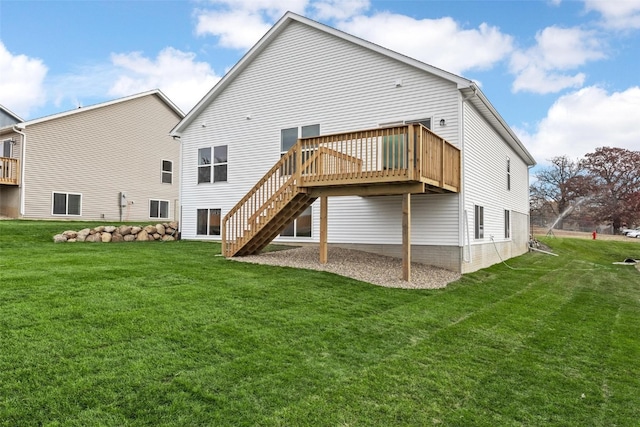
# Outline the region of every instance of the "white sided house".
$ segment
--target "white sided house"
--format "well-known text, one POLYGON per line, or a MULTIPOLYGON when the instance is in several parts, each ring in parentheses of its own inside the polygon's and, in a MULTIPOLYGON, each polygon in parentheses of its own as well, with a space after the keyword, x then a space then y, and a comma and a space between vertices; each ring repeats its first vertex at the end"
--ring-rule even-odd
POLYGON ((321 262, 326 262, 327 244, 404 257, 404 278, 409 280, 411 260, 466 273, 527 252, 529 235, 528 170, 536 162, 510 128, 473 82, 303 17, 289 12, 247 53, 171 132, 181 139, 182 155, 181 198, 182 212, 181 225, 182 239, 221 240, 225 256, 239 256, 258 252, 271 241, 283 243, 318 242, 321 262))
POLYGON ((0 128, 0 140, 3 150, 0 154, 0 216, 13 218, 124 221, 175 220, 179 218, 179 189, 180 143, 168 134, 185 115, 158 89, 139 94, 27 121, 14 122, 6 121, 0 128))

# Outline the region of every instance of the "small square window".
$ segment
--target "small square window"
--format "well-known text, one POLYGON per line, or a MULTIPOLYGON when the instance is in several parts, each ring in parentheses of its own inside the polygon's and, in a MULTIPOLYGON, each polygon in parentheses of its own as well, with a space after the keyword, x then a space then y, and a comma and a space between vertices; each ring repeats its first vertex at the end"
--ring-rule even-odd
POLYGON ((149 214, 149 218, 169 219, 169 202, 162 200, 150 200, 149 207, 150 207, 149 214))

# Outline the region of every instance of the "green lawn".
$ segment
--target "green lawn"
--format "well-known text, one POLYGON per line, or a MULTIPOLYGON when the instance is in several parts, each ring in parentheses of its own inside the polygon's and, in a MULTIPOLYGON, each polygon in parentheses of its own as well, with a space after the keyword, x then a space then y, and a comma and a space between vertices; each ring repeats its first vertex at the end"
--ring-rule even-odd
POLYGON ((86 225, 56 222, 0 221, 0 426, 403 426, 636 426, 640 419, 640 274, 634 267, 611 264, 629 257, 640 258, 640 246, 635 242, 551 238, 544 240, 560 257, 536 253, 520 257, 473 274, 442 290, 387 289, 326 273, 237 263, 218 256, 219 244, 202 242, 88 243, 53 244, 52 235, 67 229, 80 229, 86 225))

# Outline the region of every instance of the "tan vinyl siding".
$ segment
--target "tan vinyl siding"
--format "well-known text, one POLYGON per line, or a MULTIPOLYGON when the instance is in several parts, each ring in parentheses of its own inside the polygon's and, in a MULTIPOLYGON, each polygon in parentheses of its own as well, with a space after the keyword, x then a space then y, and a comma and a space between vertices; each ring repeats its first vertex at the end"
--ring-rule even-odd
POLYGON ((156 95, 146 96, 37 123, 27 127, 27 150, 25 198, 25 218, 62 218, 52 215, 52 192, 82 193, 82 216, 64 218, 120 220, 118 193, 125 192, 128 201, 133 203, 123 210, 122 220, 137 221, 149 221, 149 199, 170 200, 169 219, 174 219, 174 207, 179 195, 179 143, 168 136, 171 129, 181 118, 156 95), (162 159, 173 161, 173 184, 161 183, 162 159))
MULTIPOLYGON (((430 118, 435 120, 434 130, 454 144, 458 145, 459 129, 458 115, 459 95, 455 84, 303 24, 295 22, 287 26, 213 101, 185 130, 182 135, 184 172, 183 201, 183 238, 195 238, 196 208, 221 208, 223 216, 250 189, 280 157, 280 129, 319 124, 321 134, 369 128, 391 121, 430 118), (197 149, 218 144, 228 144, 228 183, 197 184, 197 149), (447 124, 444 128, 436 124, 444 117, 447 124), (401 88, 394 85, 397 78, 402 80, 401 88)), ((329 240, 345 242, 395 241, 400 239, 400 206, 397 198, 330 197, 329 226, 329 240)), ((459 196, 415 201, 414 221, 434 228, 428 231, 416 230, 416 240, 427 243, 439 236, 448 244, 457 244, 459 196), (432 221, 445 220, 440 226, 432 226, 432 221), (434 208, 436 200, 444 202, 434 208)), ((318 209, 314 207, 313 216, 314 226, 313 241, 318 239, 318 209)))

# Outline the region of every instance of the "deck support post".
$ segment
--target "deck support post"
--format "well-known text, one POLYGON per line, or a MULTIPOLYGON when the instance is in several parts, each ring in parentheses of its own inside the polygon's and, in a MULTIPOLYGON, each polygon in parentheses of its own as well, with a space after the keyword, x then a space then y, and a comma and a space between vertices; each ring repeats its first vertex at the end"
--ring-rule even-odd
POLYGON ((411 279, 411 242, 410 238, 411 232, 411 193, 407 193, 403 195, 402 208, 402 234, 403 256, 402 260, 403 274, 403 280, 409 282, 411 279))
POLYGON ((319 250, 320 254, 320 264, 326 264, 328 260, 327 228, 328 226, 328 196, 321 196, 320 199, 320 246, 319 250))

